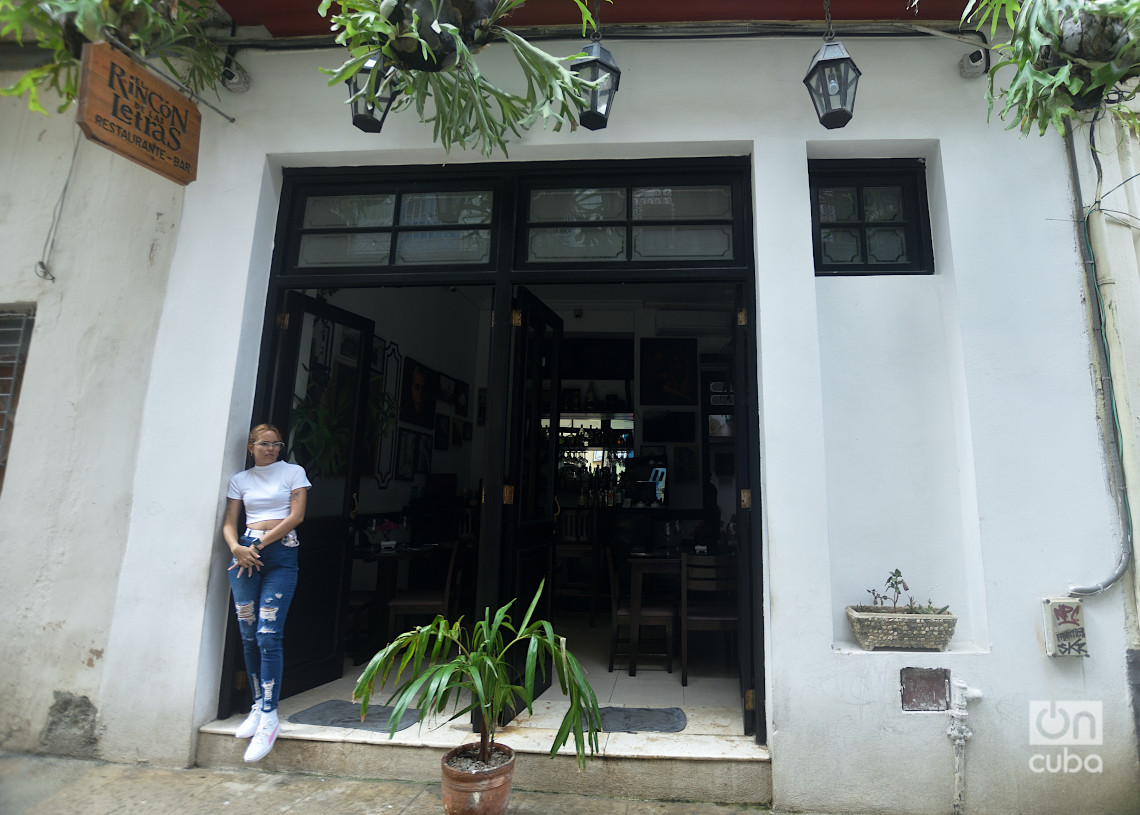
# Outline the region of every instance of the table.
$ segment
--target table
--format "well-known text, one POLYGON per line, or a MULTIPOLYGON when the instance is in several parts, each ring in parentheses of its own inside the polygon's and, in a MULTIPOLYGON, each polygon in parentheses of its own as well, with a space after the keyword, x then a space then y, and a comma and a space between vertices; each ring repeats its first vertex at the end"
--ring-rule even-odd
POLYGON ((642 600, 643 579, 645 574, 673 574, 680 575, 681 560, 679 556, 672 556, 662 553, 636 554, 632 552, 628 558, 631 580, 630 613, 630 642, 629 675, 636 676, 642 600))
POLYGON ((386 611, 389 600, 396 594, 397 568, 393 568, 399 561, 428 557, 444 551, 450 553, 450 543, 415 546, 401 544, 394 548, 381 549, 374 547, 359 547, 353 551, 353 560, 364 563, 377 563, 373 607, 369 616, 369 637, 372 646, 386 644, 391 634, 387 629, 387 616, 386 611))

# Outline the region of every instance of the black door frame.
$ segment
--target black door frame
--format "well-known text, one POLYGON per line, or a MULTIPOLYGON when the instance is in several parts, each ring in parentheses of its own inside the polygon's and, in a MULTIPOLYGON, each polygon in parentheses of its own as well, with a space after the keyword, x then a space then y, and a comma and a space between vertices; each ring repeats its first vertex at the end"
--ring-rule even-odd
MULTIPOLYGON (((512 348, 510 330, 513 296, 516 285, 697 282, 741 284, 747 304, 755 304, 754 220, 751 199, 751 159, 747 157, 683 160, 518 163, 440 167, 316 168, 286 169, 266 303, 255 398, 255 416, 266 408, 273 383, 272 361, 275 348, 275 319, 286 291, 299 289, 493 285, 494 289, 487 391, 487 421, 485 437, 486 451, 505 451, 512 348), (567 186, 599 185, 639 175, 647 184, 663 178, 673 180, 679 173, 701 184, 713 173, 733 180, 735 262, 714 264, 576 264, 558 268, 516 267, 514 258, 524 239, 518 228, 520 205, 529 187, 561 178, 567 186), (295 234, 307 195, 340 193, 361 185, 424 191, 480 188, 494 191, 491 262, 477 266, 350 268, 314 272, 297 268, 295 234)), ((764 683, 762 538, 758 512, 753 511, 748 520, 754 556, 750 565, 756 622, 753 639, 757 742, 766 740, 764 683)), ((479 540, 493 542, 499 538, 504 518, 501 486, 508 475, 503 455, 486 455, 479 540)), ((490 543, 480 547, 476 592, 477 609, 494 608, 501 596, 501 550, 490 543)), ((746 358, 737 360, 748 368, 749 393, 738 395, 738 409, 750 425, 747 438, 757 440, 756 319, 752 319, 746 358)), ((759 497, 759 445, 746 452, 751 482, 759 497)))

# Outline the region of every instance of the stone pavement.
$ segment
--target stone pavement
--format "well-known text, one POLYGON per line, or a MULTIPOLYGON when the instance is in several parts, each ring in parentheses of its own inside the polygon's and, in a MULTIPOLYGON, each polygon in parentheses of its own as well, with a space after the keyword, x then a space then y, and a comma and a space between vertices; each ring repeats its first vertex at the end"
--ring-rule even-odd
MULTIPOLYGON (((256 770, 172 769, 0 752, 0 815, 202 815, 217 813, 288 813, 292 815, 355 815, 442 815, 438 784, 353 779, 313 775, 272 773, 256 770)), ((514 790, 507 815, 733 815, 737 813, 769 813, 767 808, 754 805, 643 801, 514 790)))

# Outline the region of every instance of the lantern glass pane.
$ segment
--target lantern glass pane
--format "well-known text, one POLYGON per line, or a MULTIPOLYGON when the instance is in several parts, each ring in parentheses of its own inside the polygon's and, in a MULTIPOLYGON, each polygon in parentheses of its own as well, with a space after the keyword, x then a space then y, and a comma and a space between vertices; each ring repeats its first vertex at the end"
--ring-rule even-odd
POLYGON ((820 223, 833 223, 858 222, 857 195, 856 187, 823 187, 818 190, 818 215, 820 223))
POLYGON ((315 267, 377 265, 387 265, 391 240, 391 234, 387 232, 358 234, 314 234, 302 236, 297 266, 310 268, 315 267))
POLYGON ((869 222, 899 221, 903 220, 902 189, 898 186, 875 186, 863 188, 864 219, 869 222))
POLYGON ((306 202, 302 227, 307 229, 318 228, 367 228, 392 226, 395 208, 395 194, 378 194, 376 195, 353 195, 310 197, 306 202))
POLYGON ((862 249, 859 229, 822 229, 821 234, 821 245, 824 263, 832 264, 859 263, 862 259, 862 249))
POLYGON ((731 260, 733 256, 732 229, 730 225, 679 225, 675 226, 639 226, 633 228, 633 260, 731 260))
POLYGON ((622 227, 575 227, 535 228, 530 230, 528 244, 528 261, 571 262, 583 260, 605 260, 609 261, 624 260, 626 253, 626 228, 622 227))
POLYGON ((898 263, 905 263, 909 262, 905 229, 901 227, 873 227, 867 229, 868 262, 885 264, 898 263))
POLYGON ((463 264, 485 263, 489 261, 491 237, 490 230, 454 230, 409 231, 400 233, 397 238, 395 261, 397 265, 410 265, 463 264))
POLYGON ((572 189, 547 189, 531 190, 529 220, 534 223, 551 222, 579 222, 625 220, 627 193, 626 188, 576 188, 572 189))
POLYGON ((404 195, 401 201, 400 224, 405 225, 490 224, 493 194, 489 191, 414 193, 404 195))
POLYGON ((732 203, 731 190, 728 185, 712 186, 666 187, 646 187, 633 189, 633 219, 639 221, 662 220, 704 220, 708 219, 727 220, 732 218, 732 203))

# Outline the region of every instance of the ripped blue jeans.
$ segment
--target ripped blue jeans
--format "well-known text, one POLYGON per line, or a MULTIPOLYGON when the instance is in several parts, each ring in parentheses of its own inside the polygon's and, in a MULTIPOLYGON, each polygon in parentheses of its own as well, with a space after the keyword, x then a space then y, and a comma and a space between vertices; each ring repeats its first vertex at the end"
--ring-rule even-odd
POLYGON ((292 532, 283 539, 266 546, 260 553, 262 568, 238 577, 239 569, 235 567, 227 572, 233 595, 246 666, 255 705, 259 704, 264 712, 277 710, 283 671, 283 634, 286 617, 296 587, 298 574, 298 552, 296 535, 292 532))

